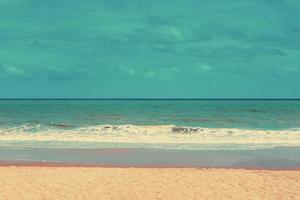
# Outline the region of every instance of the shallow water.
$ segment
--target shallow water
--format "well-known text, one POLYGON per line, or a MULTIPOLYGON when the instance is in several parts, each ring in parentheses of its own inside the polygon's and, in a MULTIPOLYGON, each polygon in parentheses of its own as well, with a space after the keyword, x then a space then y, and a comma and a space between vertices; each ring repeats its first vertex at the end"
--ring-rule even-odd
POLYGON ((122 167, 126 166, 133 167, 210 167, 233 168, 247 168, 276 169, 300 169, 300 147, 277 147, 272 149, 252 150, 241 150, 237 151, 229 150, 178 150, 162 149, 140 148, 133 148, 113 149, 109 148, 93 149, 78 149, 74 148, 70 149, 62 148, 0 148, 0 165, 36 165, 63 166, 73 165, 84 166, 111 166, 122 167))

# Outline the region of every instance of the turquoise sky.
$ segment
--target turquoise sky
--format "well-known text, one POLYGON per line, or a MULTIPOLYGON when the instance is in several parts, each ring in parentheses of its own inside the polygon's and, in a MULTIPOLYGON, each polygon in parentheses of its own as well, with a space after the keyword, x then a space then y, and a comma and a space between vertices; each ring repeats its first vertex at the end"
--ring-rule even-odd
POLYGON ((210 98, 300 98, 300 0, 162 0, 86 0, 82 1, 66 0, 0 0, 0 98, 36 97, 53 98, 125 97, 210 98))

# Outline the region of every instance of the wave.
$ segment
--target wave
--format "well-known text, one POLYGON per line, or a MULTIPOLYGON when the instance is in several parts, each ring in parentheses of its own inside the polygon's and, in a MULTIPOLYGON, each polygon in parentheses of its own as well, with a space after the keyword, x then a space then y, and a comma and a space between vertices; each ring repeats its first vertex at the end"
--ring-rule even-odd
POLYGON ((172 125, 155 125, 151 126, 131 125, 99 125, 74 128, 76 127, 67 124, 49 125, 48 126, 37 124, 24 124, 20 126, 0 128, 0 145, 9 144, 29 144, 33 145, 38 143, 42 143, 46 145, 54 146, 59 144, 64 145, 76 145, 80 147, 95 146, 101 146, 109 144, 117 145, 123 144, 132 147, 138 147, 145 146, 149 147, 184 148, 189 148, 198 149, 210 146, 218 147, 219 148, 224 147, 228 148, 232 147, 247 148, 268 148, 278 146, 300 146, 300 129, 276 130, 259 130, 245 129, 223 128, 188 127, 172 125))

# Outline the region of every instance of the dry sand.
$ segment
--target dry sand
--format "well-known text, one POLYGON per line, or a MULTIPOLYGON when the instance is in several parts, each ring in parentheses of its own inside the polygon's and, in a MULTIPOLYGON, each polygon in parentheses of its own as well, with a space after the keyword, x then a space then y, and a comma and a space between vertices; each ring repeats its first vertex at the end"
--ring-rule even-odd
POLYGON ((264 199, 286 199, 300 199, 300 171, 282 171, 227 169, 204 169, 182 168, 116 168, 86 167, 0 167, 0 200, 46 200, 50 199, 57 200, 69 200, 78 199, 82 200, 127 199, 133 200, 138 199, 144 200, 151 199, 177 200, 186 199, 192 200, 197 199, 251 199, 255 200, 264 199))

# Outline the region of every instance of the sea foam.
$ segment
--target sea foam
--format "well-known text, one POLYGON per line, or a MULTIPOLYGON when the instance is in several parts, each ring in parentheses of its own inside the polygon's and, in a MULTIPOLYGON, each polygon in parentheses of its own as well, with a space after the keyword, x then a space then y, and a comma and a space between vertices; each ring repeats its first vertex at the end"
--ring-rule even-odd
POLYGON ((225 149, 231 148, 244 149, 269 148, 277 146, 300 146, 300 130, 296 129, 280 130, 263 130, 243 129, 221 128, 188 127, 184 127, 173 125, 155 125, 151 126, 133 125, 100 125, 80 127, 75 128, 68 125, 64 125, 56 126, 52 124, 48 126, 36 124, 24 124, 24 125, 13 127, 0 128, 0 145, 22 145, 29 144, 33 146, 42 144, 51 147, 56 147, 73 146, 85 148, 86 147, 102 147, 111 144, 112 148, 115 145, 123 147, 155 147, 164 148, 187 149, 204 149, 208 148, 225 149))

